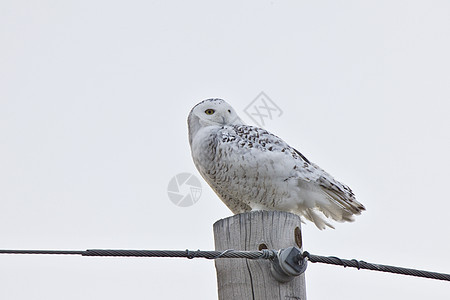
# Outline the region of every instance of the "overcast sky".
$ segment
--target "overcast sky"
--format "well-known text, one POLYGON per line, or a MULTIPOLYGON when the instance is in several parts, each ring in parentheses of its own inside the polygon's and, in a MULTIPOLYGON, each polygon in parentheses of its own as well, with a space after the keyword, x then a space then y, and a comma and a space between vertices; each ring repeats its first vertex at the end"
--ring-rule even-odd
MULTIPOLYGON (((231 214, 202 179, 201 199, 189 208, 173 205, 166 192, 170 179, 185 171, 199 177, 190 156, 186 120, 191 107, 207 97, 225 98, 248 123, 255 124, 244 110, 262 90, 283 112, 266 121, 264 127, 279 136, 352 189, 367 209, 354 223, 336 224, 336 230, 318 231, 312 223, 303 226, 303 248, 313 253, 450 273, 449 209, 450 132, 450 3, 446 1, 99 1, 0 1, 0 249, 67 249, 82 250, 92 248, 141 249, 214 249, 212 223, 231 214)), ((1 255, 0 260, 0 299, 217 299, 216 275, 213 261, 153 258, 147 259, 1 255)), ((311 263, 306 271, 308 299, 449 299, 450 283, 311 263)))

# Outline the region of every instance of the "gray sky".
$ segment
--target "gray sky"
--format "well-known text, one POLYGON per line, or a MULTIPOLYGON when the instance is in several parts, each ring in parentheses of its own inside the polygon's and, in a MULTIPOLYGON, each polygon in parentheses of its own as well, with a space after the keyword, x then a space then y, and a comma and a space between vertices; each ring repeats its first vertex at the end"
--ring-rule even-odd
MULTIPOLYGON (((265 127, 301 151, 308 158, 351 187, 367 209, 353 224, 337 224, 337 230, 319 231, 310 223, 303 227, 304 249, 313 253, 450 273, 448 170, 450 166, 450 22, 448 1, 198 1, 0 1, 0 248, 49 249, 125 248, 132 249, 213 249, 212 223, 232 214, 203 181, 203 193, 197 204, 187 208, 176 207, 168 198, 167 186, 172 176, 185 171, 199 176, 191 159, 187 136, 186 116, 193 105, 208 97, 224 97, 249 124, 252 120, 242 111, 263 90, 284 113, 267 121, 265 127)), ((212 261, 177 259, 138 259, 37 256, 0 256, 0 299, 217 299, 215 268, 212 261)), ((310 263, 306 273, 308 299, 448 299, 450 283, 310 263)))

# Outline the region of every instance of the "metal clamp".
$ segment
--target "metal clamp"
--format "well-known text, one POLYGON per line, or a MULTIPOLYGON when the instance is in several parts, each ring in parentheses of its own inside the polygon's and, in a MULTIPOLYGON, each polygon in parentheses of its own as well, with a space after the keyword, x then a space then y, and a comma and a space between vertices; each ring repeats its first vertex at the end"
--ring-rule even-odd
POLYGON ((291 281, 295 277, 301 275, 306 270, 307 266, 307 261, 304 259, 300 259, 302 253, 299 248, 293 247, 287 247, 289 248, 279 250, 275 258, 273 259, 270 270, 272 275, 277 281, 285 283, 291 281))

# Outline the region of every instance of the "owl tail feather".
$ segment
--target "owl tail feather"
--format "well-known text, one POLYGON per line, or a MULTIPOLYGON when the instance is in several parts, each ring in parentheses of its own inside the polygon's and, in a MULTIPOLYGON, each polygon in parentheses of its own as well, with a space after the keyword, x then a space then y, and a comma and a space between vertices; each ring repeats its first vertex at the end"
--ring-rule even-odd
POLYGON ((300 207, 294 212, 304 217, 308 220, 312 222, 316 225, 318 229, 322 230, 328 227, 335 229, 335 227, 326 220, 326 217, 338 222, 353 222, 354 220, 353 213, 345 208, 338 204, 333 201, 329 201, 328 203, 316 202, 314 207, 300 207))
POLYGON ((334 229, 334 226, 326 221, 315 208, 308 208, 306 209, 301 211, 300 214, 302 215, 308 220, 314 223, 317 227, 317 228, 321 230, 326 229, 327 226, 334 229))

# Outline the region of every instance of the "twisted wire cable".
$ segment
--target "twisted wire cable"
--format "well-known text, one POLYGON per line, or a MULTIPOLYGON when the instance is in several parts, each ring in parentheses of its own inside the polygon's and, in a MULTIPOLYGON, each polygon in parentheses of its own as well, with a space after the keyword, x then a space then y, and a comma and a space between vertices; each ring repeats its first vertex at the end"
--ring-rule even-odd
POLYGON ((258 259, 272 259, 276 256, 276 252, 273 250, 269 250, 265 249, 261 251, 239 251, 231 249, 223 251, 219 251, 183 250, 130 250, 96 249, 90 249, 83 251, 61 250, 0 250, 0 254, 30 254, 53 255, 70 255, 93 256, 100 256, 107 257, 105 256, 120 257, 166 257, 197 258, 215 259, 222 258, 235 258, 258 259))
POLYGON ((433 279, 440 280, 450 281, 450 274, 440 273, 421 270, 401 267, 386 265, 369 263, 361 260, 351 259, 353 260, 342 259, 337 257, 331 256, 324 256, 314 255, 304 250, 302 257, 308 260, 313 263, 321 263, 344 266, 345 267, 351 267, 359 269, 366 269, 376 271, 392 273, 433 279))
POLYGON ((183 251, 181 250, 112 250, 94 249, 90 249, 85 251, 80 255, 85 256, 117 256, 140 257, 181 257, 190 259, 197 258, 215 259, 222 258, 235 258, 258 259, 270 259, 276 257, 276 251, 264 249, 263 251, 238 251, 230 249, 223 251, 203 251, 199 250, 193 251, 188 249, 183 251))
MULTIPOLYGON (((0 250, 0 254, 33 254, 56 255, 74 255, 104 257, 110 256, 117 257, 176 257, 192 259, 194 258, 217 259, 234 258, 257 259, 266 259, 273 260, 277 255, 278 251, 265 249, 261 251, 239 251, 231 249, 223 251, 179 250, 123 250, 101 249, 89 249, 84 251, 62 250, 0 250)), ((323 256, 310 254, 307 250, 298 255, 297 260, 299 262, 306 259, 312 263, 322 263, 362 269, 406 275, 432 279, 450 281, 450 274, 440 273, 415 269, 386 265, 369 263, 361 260, 351 259, 353 260, 343 259, 332 256, 323 256)))

